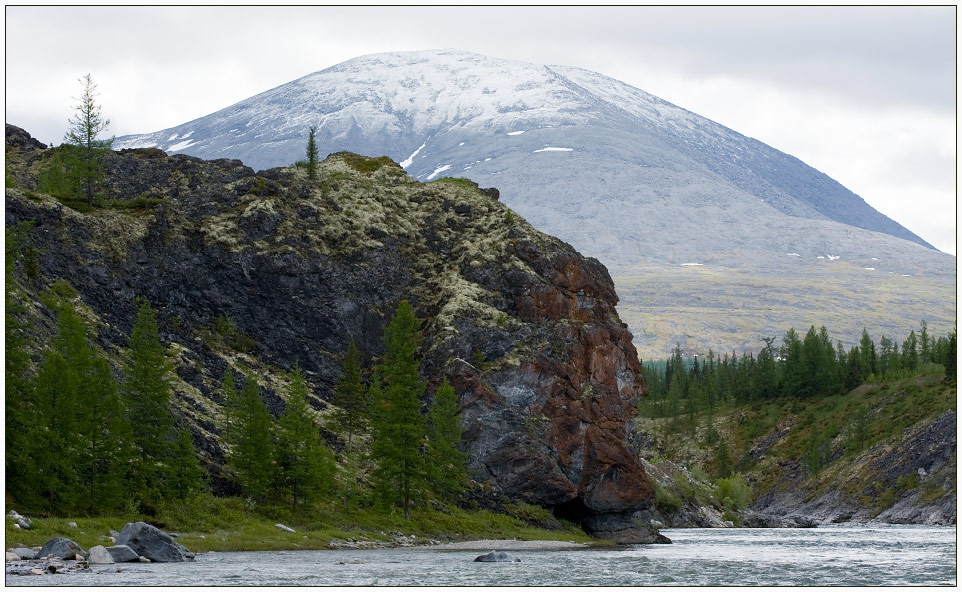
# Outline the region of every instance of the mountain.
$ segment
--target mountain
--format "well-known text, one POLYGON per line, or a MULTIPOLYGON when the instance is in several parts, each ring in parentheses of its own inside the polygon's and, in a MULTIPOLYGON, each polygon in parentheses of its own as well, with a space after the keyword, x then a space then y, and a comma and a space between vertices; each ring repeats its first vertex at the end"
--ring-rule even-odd
POLYGON ((621 299, 620 308, 644 357, 661 357, 678 342, 690 353, 758 349, 764 336, 779 335, 789 327, 826 324, 835 336, 851 345, 865 327, 873 334, 902 334, 924 319, 937 330, 948 331, 955 322, 955 258, 937 251, 913 233, 883 215, 835 181, 793 157, 619 81, 578 68, 520 63, 452 50, 367 55, 306 76, 196 120, 156 133, 118 138, 115 147, 151 147, 208 158, 238 158, 255 168, 285 165, 303 158, 308 126, 316 125, 321 153, 345 150, 372 155, 388 155, 420 181, 458 175, 501 190, 502 200, 538 228, 601 260, 611 270, 621 299))
MULTIPOLYGON (((231 493, 231 480, 222 473, 225 455, 220 387, 225 372, 256 375, 264 399, 275 418, 283 412, 286 371, 299 365, 309 382, 314 406, 326 416, 348 343, 354 340, 368 369, 384 354, 383 331, 402 298, 411 302, 421 323, 420 369, 430 397, 445 379, 455 388, 469 466, 489 494, 539 504, 580 523, 591 533, 622 542, 653 542, 660 536, 647 526, 653 491, 635 453, 626 444, 628 427, 647 388, 631 336, 616 313, 614 286, 605 268, 557 239, 537 231, 496 199, 497 194, 460 179, 419 183, 391 161, 338 152, 319 164, 316 182, 299 166, 255 172, 238 160, 207 161, 146 148, 106 154, 103 189, 112 198, 99 208, 37 192, 38 176, 61 164, 63 148, 47 149, 20 129, 7 125, 6 228, 29 222, 24 241, 34 255, 35 271, 25 271, 25 253, 8 252, 8 296, 23 313, 34 355, 51 336, 58 306, 73 306, 91 327, 89 333, 120 371, 140 296, 155 309, 161 337, 177 369, 171 379, 177 424, 189 426, 219 493, 231 493)), ((327 439, 341 447, 346 439, 328 432, 327 439)))

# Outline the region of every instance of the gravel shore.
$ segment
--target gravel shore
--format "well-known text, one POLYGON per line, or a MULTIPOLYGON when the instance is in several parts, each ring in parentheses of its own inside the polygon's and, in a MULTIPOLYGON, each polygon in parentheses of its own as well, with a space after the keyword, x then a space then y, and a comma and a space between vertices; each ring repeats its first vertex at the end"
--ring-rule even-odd
POLYGON ((575 549, 580 549, 588 547, 589 543, 580 543, 564 541, 546 540, 506 540, 486 539, 451 543, 444 543, 431 546, 432 549, 450 550, 509 551, 554 550, 575 549))

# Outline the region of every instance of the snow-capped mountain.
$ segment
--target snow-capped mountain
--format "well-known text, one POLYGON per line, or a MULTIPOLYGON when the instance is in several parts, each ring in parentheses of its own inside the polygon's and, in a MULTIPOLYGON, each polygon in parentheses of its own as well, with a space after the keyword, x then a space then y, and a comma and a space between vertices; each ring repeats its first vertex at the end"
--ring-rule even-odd
MULTIPOLYGON (((606 264, 614 275, 625 307, 636 307, 639 318, 658 309, 644 303, 647 297, 618 278, 667 277, 658 270, 685 268, 690 273, 724 270, 727 278, 748 271, 777 278, 804 277, 809 289, 838 290, 833 281, 842 273, 868 273, 897 277, 925 275, 954 283, 955 258, 935 251, 922 239, 876 210, 832 179, 791 156, 614 79, 582 69, 507 61, 455 50, 379 54, 360 57, 301 78, 204 117, 160 132, 116 139, 115 148, 152 146, 205 158, 237 158, 257 169, 288 165, 303 158, 309 125, 317 125, 319 152, 351 151, 367 155, 392 157, 419 181, 459 175, 501 190, 501 199, 541 230, 558 236, 606 264)), ((955 321, 955 298, 930 310, 907 310, 898 316, 902 320, 955 321)), ((650 342, 660 349, 686 335, 647 330, 638 319, 632 326, 639 346, 650 342)), ((898 337, 901 327, 887 315, 878 328, 898 337)), ((784 325, 757 328, 766 335, 788 328, 784 325)), ((688 293, 677 295, 678 308, 697 295, 688 293)), ((725 346, 758 349, 753 343, 724 342, 725 346)), ((874 322, 859 319, 858 331, 874 322)))

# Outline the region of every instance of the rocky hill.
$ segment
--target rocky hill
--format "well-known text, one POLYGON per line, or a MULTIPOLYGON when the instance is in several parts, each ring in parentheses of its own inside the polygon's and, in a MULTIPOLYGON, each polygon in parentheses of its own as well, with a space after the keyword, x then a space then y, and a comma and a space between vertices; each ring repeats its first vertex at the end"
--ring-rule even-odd
POLYGON ((365 154, 385 154, 401 164, 413 178, 429 181, 444 175, 462 176, 501 189, 502 200, 537 228, 566 240, 581 252, 599 258, 611 271, 621 299, 619 309, 644 359, 663 358, 677 342, 689 353, 758 351, 763 337, 781 334, 786 328, 825 325, 850 346, 866 327, 873 336, 906 334, 924 318, 935 331, 950 332, 955 320, 955 257, 939 252, 832 179, 795 158, 622 82, 583 69, 515 62, 454 50, 366 55, 308 75, 198 119, 165 130, 117 139, 119 147, 156 146, 172 154, 190 154, 207 158, 240 158, 253 167, 285 166, 303 157, 308 126, 317 125, 321 153, 348 150, 365 154))
POLYGON ((224 459, 219 440, 220 410, 217 389, 226 368, 254 371, 273 415, 284 409, 281 371, 299 364, 309 379, 315 408, 325 414, 350 339, 354 339, 368 367, 383 353, 382 331, 401 298, 411 301, 422 325, 421 372, 431 391, 446 377, 457 390, 470 467, 491 492, 553 508, 558 515, 580 521, 590 532, 619 541, 652 541, 659 535, 645 526, 653 491, 634 453, 626 445, 626 428, 647 390, 630 333, 617 315, 615 288, 603 264, 536 230, 497 199, 499 193, 464 180, 416 181, 391 159, 335 153, 320 164, 316 182, 309 181, 303 167, 275 168, 257 173, 237 159, 208 161, 146 148, 108 153, 103 199, 98 207, 63 202, 37 191, 37 175, 57 153, 7 124, 6 227, 30 220, 29 240, 38 252, 39 274, 7 287, 24 305, 33 327, 32 346, 40 348, 53 329, 53 314, 45 303, 52 291, 71 302, 96 330, 92 337, 117 365, 136 313, 135 297, 145 297, 156 311, 162 338, 175 361, 176 415, 189 426, 215 478, 224 459))

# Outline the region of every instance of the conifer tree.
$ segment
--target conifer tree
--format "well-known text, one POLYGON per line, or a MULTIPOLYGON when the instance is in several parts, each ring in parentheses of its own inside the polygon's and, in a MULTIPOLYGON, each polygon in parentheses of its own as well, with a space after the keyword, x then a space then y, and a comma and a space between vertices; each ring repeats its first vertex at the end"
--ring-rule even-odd
POLYGON ((457 397, 453 387, 445 380, 435 393, 434 401, 431 405, 427 422, 428 434, 429 473, 434 491, 444 499, 453 500, 464 488, 467 481, 466 460, 465 454, 459 449, 463 432, 458 416, 457 397))
POLYGON ((56 510, 88 513, 119 508, 124 500, 123 486, 130 454, 130 429, 118 391, 118 386, 107 362, 88 345, 84 323, 71 307, 63 304, 58 312, 58 333, 45 353, 33 389, 32 420, 39 429, 34 431, 26 449, 19 452, 28 456, 33 467, 25 474, 17 475, 18 484, 30 488, 23 499, 32 499, 56 510))
POLYGON ((315 181, 317 177, 317 168, 319 156, 316 140, 316 133, 317 129, 315 125, 311 125, 309 129, 308 141, 306 149, 308 178, 312 181, 315 181))
POLYGON ((238 408, 238 422, 236 440, 232 453, 231 463, 235 471, 237 480, 249 498, 258 503, 263 502, 265 494, 271 482, 273 457, 271 435, 271 415, 260 394, 259 389, 252 375, 247 375, 239 397, 238 408))
POLYGON ((177 431, 177 437, 174 443, 171 456, 168 481, 170 493, 177 499, 185 499, 204 488, 203 473, 198 461, 190 430, 184 427, 177 431))
POLYGON ((329 490, 333 480, 333 456, 321 439, 313 420, 314 415, 307 398, 309 390, 299 367, 295 368, 289 379, 286 407, 278 422, 278 437, 276 449, 277 474, 280 487, 290 495, 292 508, 296 508, 300 503, 313 501, 329 490))
POLYGON ((77 159, 71 163, 87 198, 89 205, 93 205, 94 186, 102 177, 101 155, 110 148, 113 140, 104 140, 98 139, 99 134, 107 128, 110 122, 102 116, 100 107, 95 101, 97 87, 89 73, 78 80, 83 86, 82 96, 75 108, 76 112, 69 120, 71 126, 65 136, 65 142, 77 148, 77 159))
POLYGON ((410 502, 417 498, 426 485, 423 449, 425 445, 426 429, 420 411, 420 400, 426 386, 419 378, 419 367, 416 353, 420 340, 417 320, 409 301, 402 300, 385 331, 384 338, 386 349, 380 366, 383 392, 379 406, 372 445, 372 455, 377 464, 372 475, 381 498, 402 502, 405 518, 410 519, 410 502))
POLYGON ((370 408, 370 403, 361 376, 360 355, 352 338, 344 358, 342 376, 336 385, 332 402, 336 406, 332 416, 335 425, 339 431, 347 434, 347 454, 352 453, 354 436, 363 432, 368 425, 367 418, 370 408))
POLYGON ((140 307, 129 338, 130 364, 124 388, 127 410, 133 433, 133 443, 137 452, 138 461, 135 465, 134 474, 135 486, 147 508, 156 507, 165 485, 164 463, 168 457, 169 447, 173 439, 173 417, 170 410, 170 387, 167 376, 172 370, 172 365, 160 340, 155 314, 146 299, 140 299, 140 307))
POLYGON ((236 389, 236 384, 233 370, 228 366, 224 372, 220 389, 221 408, 223 415, 223 423, 221 428, 224 444, 233 445, 236 435, 236 427, 238 408, 238 395, 236 389))

